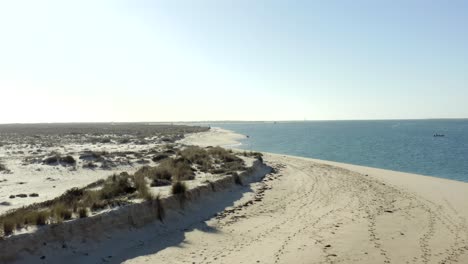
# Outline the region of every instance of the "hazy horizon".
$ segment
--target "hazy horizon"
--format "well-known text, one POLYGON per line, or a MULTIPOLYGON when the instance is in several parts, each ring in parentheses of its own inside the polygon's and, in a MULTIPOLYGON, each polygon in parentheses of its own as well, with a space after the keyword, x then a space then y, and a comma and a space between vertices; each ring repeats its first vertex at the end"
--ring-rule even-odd
POLYGON ((258 121, 295 121, 442 119, 463 119, 468 117, 468 28, 468 1, 439 2, 409 1, 376 2, 371 0, 314 2, 306 1, 182 1, 89 1, 69 2, 51 1, 7 1, 0 3, 0 87, 2 97, 0 123, 173 122, 258 121))
POLYGON ((111 123, 120 124, 145 123, 166 124, 174 124, 176 125, 182 123, 192 124, 203 123, 239 123, 246 122, 244 123, 267 122, 269 123, 274 122, 282 123, 293 122, 324 122, 331 121, 329 122, 350 121, 407 121, 442 120, 468 120, 468 118, 424 118, 414 119, 410 118, 406 119, 400 119, 395 119, 328 119, 306 120, 205 120, 183 121, 123 121, 114 122, 112 121, 98 121, 92 122, 88 121, 72 122, 35 122, 13 123, 0 123, 0 125, 18 125, 41 124, 100 124, 98 123, 107 124, 111 123))

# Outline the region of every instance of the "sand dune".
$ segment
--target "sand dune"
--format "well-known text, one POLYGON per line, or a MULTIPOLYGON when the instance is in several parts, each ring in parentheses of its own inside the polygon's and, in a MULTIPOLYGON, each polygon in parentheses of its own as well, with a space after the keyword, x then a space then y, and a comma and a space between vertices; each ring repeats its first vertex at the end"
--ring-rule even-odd
MULTIPOLYGON (((261 182, 253 185, 253 193, 245 196, 216 217, 207 220, 203 223, 215 232, 202 232, 195 230, 186 232, 184 241, 177 246, 167 247, 154 253, 129 260, 125 263, 468 263, 468 232, 466 220, 468 216, 468 184, 418 175, 337 163, 273 154, 265 154, 265 161, 277 169, 278 173, 270 175, 261 182)), ((195 145, 200 138, 205 142, 209 136, 208 131, 192 138, 195 145)))

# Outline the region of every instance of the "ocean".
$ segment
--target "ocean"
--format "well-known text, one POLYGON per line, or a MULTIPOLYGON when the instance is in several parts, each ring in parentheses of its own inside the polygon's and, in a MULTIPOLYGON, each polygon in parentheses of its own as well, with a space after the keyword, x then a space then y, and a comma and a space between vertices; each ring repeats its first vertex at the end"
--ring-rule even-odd
POLYGON ((374 121, 315 121, 293 122, 248 122, 214 123, 208 124, 230 130, 250 136, 241 142, 241 149, 262 151, 313 158, 400 171, 426 175, 468 182, 468 119, 464 120, 396 120, 374 121), (437 133, 445 136, 434 137, 437 133))

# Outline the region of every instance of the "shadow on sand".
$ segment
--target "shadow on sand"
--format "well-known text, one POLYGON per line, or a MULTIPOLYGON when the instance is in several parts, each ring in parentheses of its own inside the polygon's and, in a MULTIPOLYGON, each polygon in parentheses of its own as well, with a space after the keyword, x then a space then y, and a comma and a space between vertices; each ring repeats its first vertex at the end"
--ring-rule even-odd
POLYGON ((100 235, 105 238, 98 241, 77 241, 71 242, 66 245, 47 245, 40 256, 28 256, 21 261, 34 261, 38 263, 120 263, 141 256, 154 254, 169 247, 179 247, 183 248, 186 244, 185 239, 185 234, 195 230, 216 234, 220 232, 216 229, 207 225, 206 221, 212 218, 218 213, 222 212, 225 208, 233 205, 235 201, 239 200, 247 193, 252 191, 250 184, 246 186, 239 186, 216 192, 211 195, 200 198, 194 202, 190 201, 185 204, 184 209, 166 212, 166 217, 163 222, 156 221, 141 228, 131 228, 109 234, 100 235))

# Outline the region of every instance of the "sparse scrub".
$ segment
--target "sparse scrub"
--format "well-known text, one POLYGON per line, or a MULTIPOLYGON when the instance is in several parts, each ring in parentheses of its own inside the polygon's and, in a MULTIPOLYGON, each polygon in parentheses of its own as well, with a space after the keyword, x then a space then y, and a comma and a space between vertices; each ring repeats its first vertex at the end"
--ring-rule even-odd
POLYGON ((195 176, 194 172, 190 165, 188 161, 182 158, 177 159, 169 158, 162 161, 159 166, 155 167, 151 167, 147 166, 143 167, 136 172, 135 176, 143 175, 143 176, 153 180, 153 184, 156 186, 161 185, 169 181, 192 180, 195 176))
POLYGON ((72 215, 72 212, 63 204, 57 204, 53 207, 52 211, 53 215, 57 222, 60 222, 64 220, 68 220, 71 219, 72 215))
POLYGON ((72 156, 68 155, 64 157, 60 157, 60 163, 71 164, 69 165, 76 164, 76 161, 72 156))
POLYGON ((152 196, 147 184, 145 177, 141 174, 137 175, 134 175, 133 179, 136 190, 137 189, 139 197, 146 200, 151 200, 152 198, 152 196))
POLYGON ((52 165, 57 163, 59 158, 56 156, 50 156, 52 157, 45 158, 43 161, 44 164, 48 165, 52 165))
POLYGON ((199 165, 203 171, 207 171, 211 168, 212 164, 210 153, 206 150, 200 147, 196 146, 191 146, 187 147, 179 153, 182 157, 186 159, 191 163, 193 163, 199 165))
POLYGON ((153 155, 152 161, 154 162, 158 162, 163 160, 169 158, 169 155, 165 154, 158 154, 154 156, 153 155))
POLYGON ((50 215, 50 212, 45 210, 40 210, 42 211, 32 211, 28 216, 28 223, 35 224, 33 225, 41 226, 46 225, 48 219, 50 215))
MULTIPOLYGON (((165 212, 159 195, 155 197, 151 193, 148 182, 153 186, 171 185, 171 193, 175 195, 180 202, 182 207, 187 197, 188 186, 184 181, 194 179, 196 170, 218 174, 231 175, 236 184, 243 184, 238 172, 245 170, 245 166, 243 160, 230 151, 217 147, 206 148, 196 147, 187 147, 179 151, 177 147, 171 146, 167 149, 176 156, 171 158, 169 153, 159 154, 160 149, 130 155, 137 157, 141 154, 143 159, 154 154, 153 159, 159 163, 156 167, 145 166, 141 168, 132 175, 127 173, 115 174, 106 179, 94 182, 83 188, 73 188, 67 191, 62 195, 54 199, 12 211, 0 216, 0 224, 7 224, 6 230, 12 225, 12 230, 25 226, 36 225, 44 225, 48 223, 58 223, 69 219, 87 217, 88 213, 129 203, 128 199, 139 197, 147 201, 153 206, 159 220, 163 220, 165 212)), ((108 153, 91 151, 79 158, 89 162, 97 160, 107 161, 102 157, 108 153)), ((56 153, 52 153, 53 157, 49 155, 50 160, 44 159, 44 163, 50 162, 60 164, 72 162, 73 157, 61 157, 56 153)), ((123 152, 112 153, 113 157, 120 157, 119 155, 128 155, 123 152)), ((216 191, 214 182, 207 181, 212 190, 216 191)), ((259 156, 256 154, 246 153, 250 156, 259 156)))
POLYGON ((185 194, 187 190, 187 186, 184 182, 178 181, 174 183, 173 184, 171 189, 171 193, 177 195, 185 195, 185 194))
POLYGON ((90 162, 88 162, 84 164, 83 163, 83 168, 89 169, 93 169, 97 167, 96 163, 95 165, 91 160, 90 162))
POLYGON ((0 173, 2 171, 6 171, 7 169, 7 168, 4 164, 0 162, 0 173))
POLYGON ((157 187, 171 185, 171 181, 169 180, 162 179, 156 178, 154 179, 153 179, 150 185, 152 187, 157 187))
POLYGON ((73 188, 68 190, 57 199, 67 205, 73 205, 77 201, 82 198, 84 194, 84 190, 79 188, 73 188))
POLYGON ((10 219, 6 219, 3 223, 3 229, 4 235, 6 235, 7 236, 12 234, 15 227, 15 223, 14 221, 10 219))
POLYGON ((110 180, 106 181, 106 182, 103 187, 100 191, 102 200, 103 199, 109 199, 126 194, 133 193, 136 189, 130 185, 129 178, 128 176, 124 175, 113 175, 110 180))
POLYGON ((87 208, 83 207, 82 207, 78 209, 78 214, 79 218, 86 218, 88 216, 88 212, 87 208))

